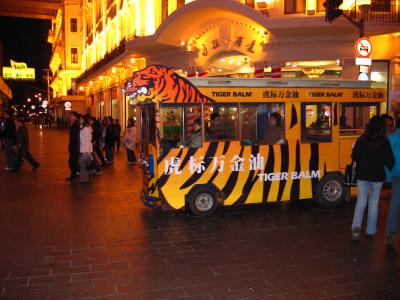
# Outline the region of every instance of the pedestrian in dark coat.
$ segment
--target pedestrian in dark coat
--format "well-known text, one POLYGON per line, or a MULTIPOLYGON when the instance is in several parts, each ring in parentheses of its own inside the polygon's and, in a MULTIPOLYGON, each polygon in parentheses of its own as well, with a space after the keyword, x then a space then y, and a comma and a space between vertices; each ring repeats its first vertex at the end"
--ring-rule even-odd
POLYGON ((385 167, 390 170, 394 167, 394 156, 389 142, 386 136, 386 125, 384 119, 378 116, 374 116, 369 121, 366 127, 365 132, 356 142, 352 154, 352 160, 356 163, 357 177, 357 201, 354 213, 352 228, 352 239, 356 241, 360 240, 360 233, 365 209, 368 203, 368 212, 366 232, 368 236, 373 237, 377 232, 376 223, 377 225, 378 207, 381 189, 385 178, 385 167))
POLYGON ((70 122, 71 124, 69 134, 69 143, 68 147, 69 155, 69 162, 68 160, 70 171, 70 176, 66 180, 73 180, 77 179, 79 170, 79 166, 80 144, 80 131, 79 116, 77 112, 71 111, 69 115, 70 122))
POLYGON ((16 135, 16 142, 18 149, 18 160, 20 161, 20 165, 22 166, 22 162, 23 158, 24 158, 31 164, 34 171, 40 166, 40 163, 35 160, 31 154, 29 150, 29 133, 27 128, 25 125, 24 121, 21 119, 17 119, 15 123, 17 128, 16 135))
POLYGON ((5 148, 5 153, 7 164, 5 168, 6 171, 14 171, 18 169, 16 153, 17 148, 16 147, 16 129, 15 124, 12 118, 13 112, 14 111, 6 111, 5 114, 5 122, 3 134, 5 148))
POLYGON ((100 122, 93 117, 92 118, 92 124, 93 131, 92 135, 93 139, 93 149, 95 154, 101 162, 102 166, 104 167, 106 163, 101 147, 102 134, 102 130, 100 122))
POLYGON ((108 117, 106 121, 105 141, 105 148, 107 163, 109 164, 113 162, 114 156, 114 155, 115 133, 113 121, 111 117, 108 117))
POLYGON ((120 148, 121 144, 121 126, 118 119, 115 119, 114 124, 115 142, 115 144, 114 151, 116 147, 117 152, 120 148))

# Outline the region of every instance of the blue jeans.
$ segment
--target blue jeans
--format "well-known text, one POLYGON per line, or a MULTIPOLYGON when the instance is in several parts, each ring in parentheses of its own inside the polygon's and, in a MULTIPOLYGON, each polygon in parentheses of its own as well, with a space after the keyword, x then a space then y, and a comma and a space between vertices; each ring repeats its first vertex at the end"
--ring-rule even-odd
POLYGON ((391 200, 389 212, 388 217, 387 230, 387 234, 396 234, 398 230, 398 226, 400 207, 400 178, 396 177, 392 177, 392 185, 391 200))
POLYGON ((373 235, 377 233, 376 225, 377 221, 378 211, 378 206, 380 195, 381 189, 384 182, 373 182, 369 181, 357 180, 357 187, 358 191, 356 207, 355 208, 352 226, 352 231, 356 228, 360 229, 362 224, 364 212, 368 202, 368 214, 366 234, 373 235))

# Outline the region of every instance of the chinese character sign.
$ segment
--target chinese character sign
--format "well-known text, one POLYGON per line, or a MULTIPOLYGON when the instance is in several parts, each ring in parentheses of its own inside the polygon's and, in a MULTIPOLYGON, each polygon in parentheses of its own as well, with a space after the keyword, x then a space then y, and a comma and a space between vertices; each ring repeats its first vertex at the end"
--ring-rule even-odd
MULTIPOLYGON (((289 172, 265 173, 265 157, 258 153, 249 155, 251 156, 246 158, 236 154, 230 159, 229 159, 224 156, 219 156, 211 157, 211 161, 208 170, 203 156, 198 157, 190 156, 187 166, 188 171, 191 175, 196 174, 202 174, 206 172, 212 173, 216 172, 220 173, 224 171, 236 172, 255 171, 260 181, 294 180, 307 179, 320 178, 320 170, 315 170, 295 172, 289 172), (228 163, 229 168, 225 169, 225 163, 228 163)), ((169 159, 165 160, 164 165, 165 166, 164 173, 166 175, 182 175, 182 160, 176 157, 172 157, 169 159)))

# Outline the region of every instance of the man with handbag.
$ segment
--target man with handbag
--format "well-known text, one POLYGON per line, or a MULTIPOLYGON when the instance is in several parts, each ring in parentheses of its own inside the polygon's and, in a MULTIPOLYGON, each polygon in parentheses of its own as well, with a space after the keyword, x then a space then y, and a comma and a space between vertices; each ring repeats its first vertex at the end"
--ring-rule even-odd
POLYGON ((80 153, 79 158, 80 172, 80 176, 79 183, 85 183, 90 182, 92 170, 93 170, 92 166, 94 162, 93 156, 92 155, 93 151, 92 138, 92 130, 90 122, 90 117, 87 115, 83 116, 80 116, 80 134, 79 138, 80 144, 79 149, 80 153))

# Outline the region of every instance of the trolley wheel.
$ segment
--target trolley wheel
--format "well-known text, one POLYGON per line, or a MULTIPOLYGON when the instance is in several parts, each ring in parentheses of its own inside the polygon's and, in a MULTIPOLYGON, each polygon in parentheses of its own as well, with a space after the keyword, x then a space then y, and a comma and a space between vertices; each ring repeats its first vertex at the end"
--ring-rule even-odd
POLYGON ((190 193, 187 198, 187 206, 192 214, 199 216, 206 216, 212 214, 216 210, 217 206, 217 201, 216 194, 211 190, 205 187, 199 187, 190 193))
POLYGON ((332 173, 327 173, 319 182, 316 191, 316 196, 318 201, 322 207, 331 208, 336 207, 342 203, 345 198, 346 192, 346 187, 343 182, 344 176, 339 172, 332 173))

